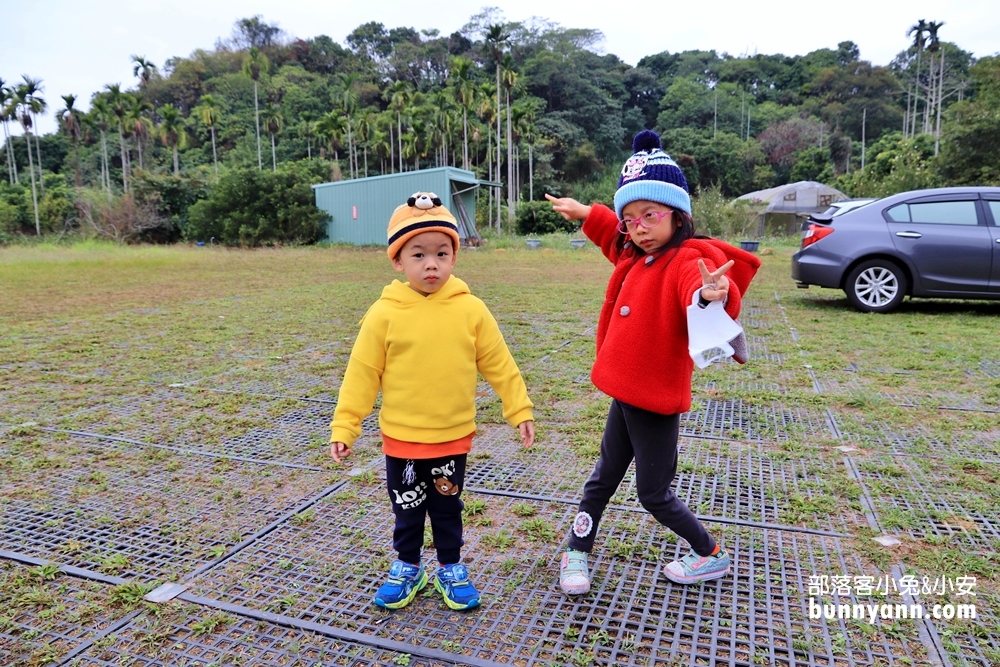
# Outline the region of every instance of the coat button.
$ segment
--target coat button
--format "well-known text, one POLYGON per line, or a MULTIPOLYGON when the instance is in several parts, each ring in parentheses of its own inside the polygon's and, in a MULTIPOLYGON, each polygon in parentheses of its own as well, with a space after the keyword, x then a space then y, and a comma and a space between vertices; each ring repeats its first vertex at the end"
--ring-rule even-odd
POLYGON ((645 260, 645 265, 650 265, 655 259, 655 257, 651 256, 647 256, 645 260))
POLYGON ((620 309, 620 315, 623 316, 628 316, 630 312, 630 308, 627 306, 622 306, 620 309))

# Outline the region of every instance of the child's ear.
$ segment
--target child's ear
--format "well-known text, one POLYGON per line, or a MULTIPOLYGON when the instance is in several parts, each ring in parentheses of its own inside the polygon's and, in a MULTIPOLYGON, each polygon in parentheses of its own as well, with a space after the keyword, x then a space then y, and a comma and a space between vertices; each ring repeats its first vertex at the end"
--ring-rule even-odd
POLYGON ((394 268, 397 272, 403 272, 404 269, 402 264, 398 255, 394 258, 391 261, 394 268))

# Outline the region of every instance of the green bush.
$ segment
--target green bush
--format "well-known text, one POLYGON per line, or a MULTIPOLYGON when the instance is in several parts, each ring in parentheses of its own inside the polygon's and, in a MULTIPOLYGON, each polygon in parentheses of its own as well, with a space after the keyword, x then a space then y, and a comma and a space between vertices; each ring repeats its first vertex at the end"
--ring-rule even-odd
POLYGON ((568 221, 552 209, 552 205, 547 201, 520 202, 517 209, 517 226, 519 234, 528 235, 534 235, 545 234, 562 231, 567 232, 573 232, 580 227, 581 221, 568 221))
POLYGON ((208 197, 211 191, 208 180, 202 172, 188 175, 156 174, 142 170, 134 173, 131 185, 136 203, 153 208, 168 223, 161 228, 150 230, 144 233, 144 240, 167 242, 177 241, 183 236, 187 226, 188 212, 192 205, 208 197))
POLYGON ((317 182, 311 165, 289 164, 276 171, 260 171, 256 169, 237 169, 223 175, 215 185, 209 198, 197 202, 188 209, 188 221, 185 237, 190 240, 207 241, 214 237, 215 241, 228 245, 254 246, 287 243, 312 243, 319 239, 329 216, 315 207, 311 182, 317 182))
POLYGON ((692 210, 696 233, 733 240, 755 235, 759 223, 758 216, 762 206, 745 200, 727 200, 718 184, 701 190, 697 198, 692 199, 692 210))

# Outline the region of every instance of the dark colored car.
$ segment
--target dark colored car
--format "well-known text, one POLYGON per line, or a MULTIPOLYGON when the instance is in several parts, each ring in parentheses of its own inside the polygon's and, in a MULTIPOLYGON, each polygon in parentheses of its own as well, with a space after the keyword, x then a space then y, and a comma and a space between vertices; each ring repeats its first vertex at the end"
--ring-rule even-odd
POLYGON ((815 215, 804 223, 802 246, 792 259, 791 272, 800 289, 813 285, 844 290, 852 305, 865 312, 888 312, 898 307, 906 296, 948 298, 1000 299, 1000 187, 955 187, 905 192, 878 200, 838 216, 815 215))

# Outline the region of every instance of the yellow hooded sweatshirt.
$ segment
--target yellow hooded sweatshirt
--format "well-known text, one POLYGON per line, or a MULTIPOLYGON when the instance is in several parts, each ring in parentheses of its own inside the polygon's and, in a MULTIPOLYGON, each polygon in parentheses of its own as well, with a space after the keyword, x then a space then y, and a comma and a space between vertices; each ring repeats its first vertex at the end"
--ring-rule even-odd
POLYGON ((523 379, 492 314, 481 300, 471 294, 466 282, 452 275, 439 290, 425 297, 397 279, 391 283, 363 317, 342 384, 333 420, 331 442, 343 442, 350 447, 361 433, 361 421, 370 414, 380 386, 383 398, 378 420, 383 433, 393 439, 413 443, 448 443, 472 434, 475 429, 477 371, 490 383, 503 402, 503 417, 513 426, 534 418, 523 379))

